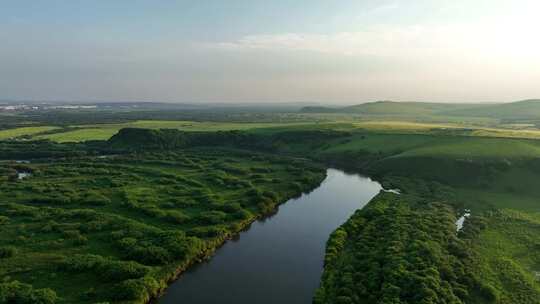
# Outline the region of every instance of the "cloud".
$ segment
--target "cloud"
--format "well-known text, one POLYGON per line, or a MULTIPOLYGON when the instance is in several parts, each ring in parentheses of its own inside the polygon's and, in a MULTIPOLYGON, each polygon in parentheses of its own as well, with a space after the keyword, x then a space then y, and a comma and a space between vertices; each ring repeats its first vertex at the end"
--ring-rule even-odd
POLYGON ((235 51, 250 50, 298 51, 306 51, 335 54, 348 55, 379 55, 388 53, 388 50, 394 49, 397 44, 403 46, 403 42, 413 40, 417 40, 422 34, 423 30, 418 27, 403 29, 385 29, 377 28, 356 32, 343 32, 332 34, 316 34, 288 33, 269 35, 251 35, 245 36, 235 41, 223 42, 207 45, 212 48, 235 51))
POLYGON ((450 58, 466 60, 490 60, 499 59, 524 60, 537 59, 540 51, 540 42, 534 38, 536 30, 540 26, 540 22, 528 20, 514 20, 510 22, 493 22, 469 24, 457 24, 430 26, 422 25, 400 26, 375 26, 352 32, 341 32, 329 34, 288 33, 265 35, 247 35, 236 40, 205 44, 208 48, 230 51, 260 51, 283 52, 313 52, 333 55, 390 57, 407 59, 418 58, 450 58))
POLYGON ((381 13, 391 11, 392 11, 399 8, 399 4, 395 2, 391 2, 393 3, 387 3, 376 7, 371 10, 370 13, 376 13, 374 14, 381 13))

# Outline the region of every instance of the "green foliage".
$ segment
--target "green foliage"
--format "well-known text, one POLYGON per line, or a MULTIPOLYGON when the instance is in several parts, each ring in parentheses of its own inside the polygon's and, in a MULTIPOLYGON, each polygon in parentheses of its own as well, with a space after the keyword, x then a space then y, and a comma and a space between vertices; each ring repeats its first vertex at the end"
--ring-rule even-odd
POLYGON ((473 287, 466 279, 468 272, 463 260, 447 248, 453 245, 457 250, 467 252, 467 246, 455 236, 454 211, 446 205, 435 203, 426 203, 420 208, 414 208, 418 203, 415 196, 409 195, 381 194, 363 209, 356 212, 348 222, 333 233, 327 245, 327 254, 325 258, 325 268, 320 289, 316 292, 315 303, 463 303, 468 300, 467 291, 473 287))
POLYGON ((91 272, 105 281, 112 282, 143 277, 150 271, 150 268, 132 261, 116 261, 96 255, 86 254, 84 255, 77 255, 66 258, 60 266, 60 269, 67 271, 78 273, 79 272, 91 272))
POLYGON ((163 288, 156 280, 150 277, 143 277, 145 278, 126 280, 117 285, 112 296, 116 300, 124 301, 127 300, 136 300, 141 301, 145 303, 149 301, 151 297, 155 295, 159 290, 163 288))
MULTIPOLYGON (((68 144, 0 142, 0 156, 17 157, 19 151, 33 157, 30 164, 19 164, 9 161, 0 164, 0 278, 4 277, 40 287, 47 287, 58 296, 58 303, 79 303, 114 302, 142 303, 164 288, 163 284, 192 263, 209 254, 231 235, 239 231, 261 214, 258 205, 261 201, 268 202, 272 208, 289 198, 300 194, 301 189, 311 189, 324 179, 324 169, 306 160, 242 151, 200 147, 195 149, 178 149, 163 151, 142 151, 110 150, 104 143, 68 144), (249 177, 252 168, 260 168, 260 178, 272 182, 257 184, 254 197, 244 195, 255 188, 249 177), (7 182, 8 176, 21 167, 33 173, 31 177, 15 182, 7 182), (305 173, 308 179, 287 168, 291 165, 305 173), (293 182, 300 187, 294 190, 288 186, 293 182)), ((201 146, 205 140, 214 141, 213 135, 194 136, 201 146)), ((226 141, 235 136, 233 132, 214 135, 226 141)), ((34 298, 49 291, 33 289, 34 298)), ((22 287, 20 294, 28 294, 26 287, 22 287)))
MULTIPOLYGON (((333 233, 328 242, 323 282, 314 299, 320 303, 538 303, 538 284, 532 274, 540 263, 538 256, 537 223, 533 215, 505 212, 467 219, 465 228, 456 237, 454 208, 473 207, 473 213, 508 206, 539 211, 537 204, 540 145, 532 140, 474 137, 471 130, 429 130, 422 134, 400 134, 356 129, 352 126, 323 124, 242 132, 235 131, 190 133, 173 130, 125 129, 107 142, 90 142, 83 144, 57 144, 49 142, 0 142, 0 159, 31 159, 32 178, 16 179, 18 166, 11 162, 0 163, 0 248, 18 248, 1 260, 0 274, 36 286, 51 286, 64 303, 119 302, 143 302, 156 295, 177 268, 181 270, 213 249, 225 239, 261 214, 274 211, 278 204, 317 185, 324 177, 322 168, 303 158, 308 157, 327 164, 367 173, 379 179, 386 188, 400 188, 403 195, 382 194, 333 233), (68 286, 72 280, 79 284, 68 286)), ((42 293, 23 284, 20 294, 42 293)), ((429 105, 421 105, 427 115, 439 110, 429 105)), ((369 108, 373 113, 389 104, 378 104, 369 108)))
POLYGON ((11 246, 3 246, 5 247, 0 247, 0 259, 9 258, 15 256, 17 253, 17 251, 15 247, 11 246))
POLYGON ((540 255, 538 251, 540 240, 538 233, 540 226, 540 218, 537 212, 532 214, 514 210, 506 209, 488 212, 481 216, 473 216, 466 223, 461 233, 464 239, 468 239, 473 250, 472 262, 469 266, 478 283, 474 295, 485 299, 486 303, 538 303, 540 296, 540 286, 537 275, 537 267, 540 263, 540 255))
POLYGON ((54 304, 58 302, 58 298, 55 292, 50 289, 34 289, 32 285, 21 283, 17 281, 13 281, 5 283, 7 282, 0 283, 0 303, 4 303, 33 304, 54 304))

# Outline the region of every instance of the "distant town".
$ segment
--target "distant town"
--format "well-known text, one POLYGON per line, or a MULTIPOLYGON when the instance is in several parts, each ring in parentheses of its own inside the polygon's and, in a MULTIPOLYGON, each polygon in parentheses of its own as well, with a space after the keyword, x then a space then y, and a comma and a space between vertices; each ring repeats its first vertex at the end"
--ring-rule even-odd
POLYGON ((37 111, 41 110, 62 109, 93 109, 97 108, 97 105, 57 105, 43 104, 39 105, 27 104, 0 104, 0 112, 24 111, 30 111, 34 110, 37 111))

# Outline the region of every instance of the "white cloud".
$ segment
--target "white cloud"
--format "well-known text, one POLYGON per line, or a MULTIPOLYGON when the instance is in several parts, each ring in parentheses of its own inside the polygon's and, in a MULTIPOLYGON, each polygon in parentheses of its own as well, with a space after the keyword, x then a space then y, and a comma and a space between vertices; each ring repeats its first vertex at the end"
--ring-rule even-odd
POLYGON ((540 41, 535 39, 537 28, 540 28, 540 20, 523 18, 525 20, 497 20, 493 22, 488 22, 472 24, 458 24, 431 26, 421 25, 400 27, 396 26, 376 26, 367 28, 360 31, 325 34, 286 33, 270 35, 248 35, 234 41, 229 41, 207 44, 210 48, 233 51, 248 51, 252 50, 281 52, 288 51, 302 51, 351 56, 369 56, 390 57, 407 59, 422 58, 442 58, 468 60, 480 60, 485 61, 503 59, 515 62, 538 59, 540 52, 540 41))
POLYGON ((380 13, 392 11, 399 8, 399 4, 395 2, 391 2, 393 3, 387 3, 376 7, 371 10, 370 13, 380 13))

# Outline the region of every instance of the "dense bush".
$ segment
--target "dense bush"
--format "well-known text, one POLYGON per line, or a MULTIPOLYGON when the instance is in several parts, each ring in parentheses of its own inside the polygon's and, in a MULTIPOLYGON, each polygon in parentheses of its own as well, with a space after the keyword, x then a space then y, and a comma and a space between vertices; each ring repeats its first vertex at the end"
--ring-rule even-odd
POLYGON ((156 280, 150 277, 145 277, 143 278, 126 280, 116 285, 112 297, 116 300, 122 301, 129 300, 136 300, 142 302, 149 302, 150 298, 156 295, 164 286, 160 285, 156 280))
POLYGON ((227 217, 227 213, 220 211, 209 211, 201 213, 197 218, 197 221, 202 224, 205 225, 212 225, 224 223, 227 217))
POLYGON ((353 216, 347 223, 333 233, 327 245, 327 253, 325 259, 325 269, 320 289, 316 292, 315 303, 456 303, 468 302, 468 290, 475 288, 467 278, 468 270, 464 260, 452 253, 459 251, 466 252, 469 248, 456 236, 455 213, 451 207, 437 203, 427 203, 418 209, 411 207, 416 205, 416 197, 402 195, 380 194, 378 198, 353 216))
MULTIPOLYGON (((6 174, 10 172, 10 163, 0 163, 0 238, 14 244, 23 254, 19 256, 8 249, 5 256, 17 256, 17 260, 2 259, 7 263, 0 263, 0 273, 36 273, 31 280, 40 286, 62 286, 74 281, 87 280, 89 284, 75 285, 57 290, 64 304, 95 301, 114 302, 115 298, 134 299, 138 301, 156 293, 156 286, 145 278, 151 275, 163 283, 175 268, 189 263, 212 250, 227 236, 244 228, 247 222, 260 214, 256 204, 266 204, 264 209, 273 210, 280 199, 291 195, 288 186, 291 182, 304 183, 303 177, 287 170, 287 163, 295 162, 295 168, 309 170, 310 163, 286 157, 261 155, 255 152, 209 148, 182 149, 128 152, 123 149, 102 150, 103 146, 91 145, 93 150, 77 155, 61 151, 61 158, 55 158, 56 154, 44 151, 39 155, 53 155, 51 159, 32 160, 33 177, 14 183, 8 183, 6 174), (259 179, 265 182, 255 189, 249 179, 250 168, 262 168, 259 179), (100 153, 109 153, 100 157, 90 156, 100 153), (244 195, 251 189, 253 197, 244 195), (122 285, 125 289, 113 290, 122 285)), ((244 136, 226 132, 214 135, 198 134, 190 139, 198 146, 214 140, 243 140, 244 136)), ((318 179, 302 187, 313 187, 324 178, 324 170, 320 167, 317 172, 318 179)), ((31 149, 33 143, 9 145, 13 149, 31 149)), ((54 145, 55 149, 76 149, 73 145, 54 145)), ((50 145, 36 144, 34 148, 50 149, 50 145)), ((76 146, 84 151, 84 143, 76 146)), ((3 147, 0 141, 0 156, 3 147)))
POLYGON ((15 256, 17 252, 17 250, 15 247, 11 246, 3 246, 5 247, 0 247, 0 259, 5 258, 9 258, 15 256))
POLYGON ((162 265, 174 261, 192 257, 198 253, 203 248, 203 243, 198 238, 192 237, 186 237, 183 232, 173 231, 167 231, 152 235, 152 239, 146 236, 146 239, 141 241, 131 237, 122 238, 117 241, 119 248, 125 253, 127 258, 134 260, 147 265, 162 265))
POLYGON ((0 216, 0 225, 7 224, 9 221, 9 217, 4 216, 0 216))
POLYGON ((100 193, 95 191, 90 191, 84 194, 83 203, 85 204, 98 206, 102 206, 107 205, 111 203, 111 200, 100 193))
POLYGON ((85 255, 76 255, 65 259, 60 266, 60 270, 75 272, 91 272, 98 276, 103 280, 111 282, 143 277, 149 272, 150 268, 131 261, 116 261, 96 255, 87 254, 85 255))
POLYGON ((167 211, 165 216, 167 220, 173 223, 178 224, 183 224, 189 222, 191 218, 189 216, 182 212, 177 210, 173 210, 171 211, 167 211))
POLYGON ((202 238, 208 238, 221 236, 227 233, 227 229, 223 227, 215 226, 207 226, 203 227, 199 227, 191 228, 188 232, 189 235, 202 238))
POLYGON ((32 285, 21 283, 17 281, 13 281, 6 283, 0 283, 0 303, 33 304, 53 304, 57 302, 58 298, 56 294, 53 290, 47 288, 45 289, 34 289, 32 285))

